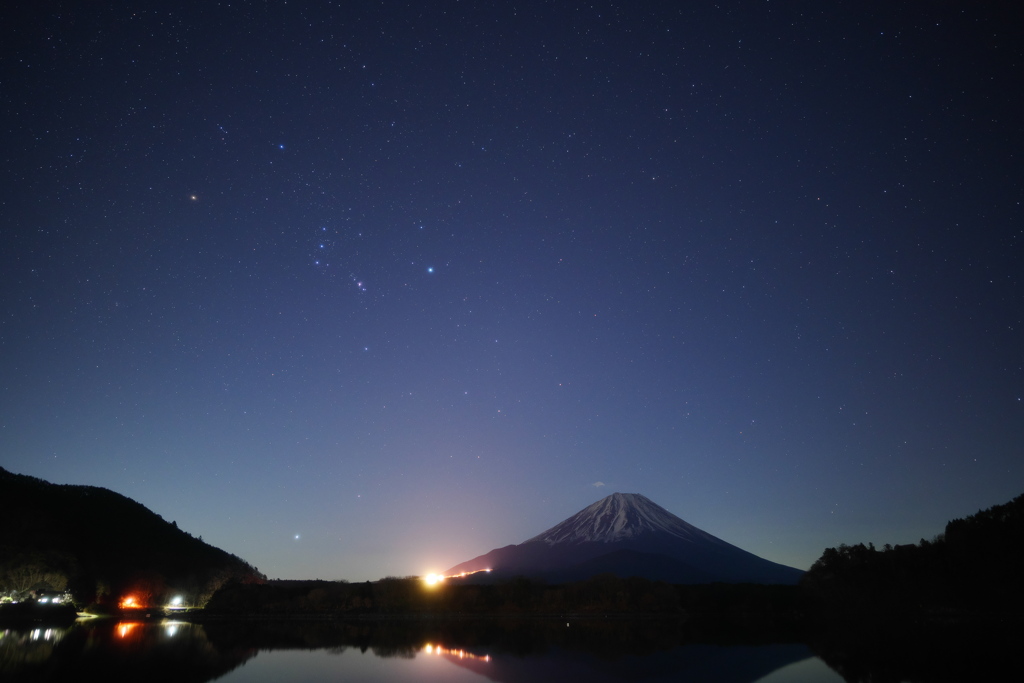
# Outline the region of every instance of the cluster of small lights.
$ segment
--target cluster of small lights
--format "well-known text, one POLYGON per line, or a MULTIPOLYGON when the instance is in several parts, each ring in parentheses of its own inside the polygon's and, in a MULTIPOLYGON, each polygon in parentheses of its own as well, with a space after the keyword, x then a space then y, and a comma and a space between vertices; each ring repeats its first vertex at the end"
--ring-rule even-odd
MULTIPOLYGON (((140 603, 137 597, 130 595, 124 597, 120 602, 120 609, 140 609, 146 607, 140 603)), ((181 596, 174 596, 170 602, 165 606, 167 609, 178 610, 185 609, 183 597, 181 596)))
POLYGON ((487 662, 491 661, 490 655, 476 655, 461 649, 446 648, 440 645, 426 644, 423 649, 424 653, 428 655, 446 655, 455 657, 466 660, 477 660, 487 662))

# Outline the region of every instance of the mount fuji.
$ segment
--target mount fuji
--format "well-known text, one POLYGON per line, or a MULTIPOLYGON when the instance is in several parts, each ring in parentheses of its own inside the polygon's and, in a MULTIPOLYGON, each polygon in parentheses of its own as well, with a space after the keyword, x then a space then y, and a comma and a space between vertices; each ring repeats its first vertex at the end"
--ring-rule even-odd
POLYGON ((795 584, 803 574, 801 570, 769 561, 730 544, 693 526, 640 494, 615 493, 600 500, 546 531, 520 544, 502 547, 451 568, 445 574, 451 576, 490 570, 488 580, 520 575, 558 582, 581 580, 597 574, 612 573, 624 578, 634 576, 683 584, 722 582, 729 583, 795 584))

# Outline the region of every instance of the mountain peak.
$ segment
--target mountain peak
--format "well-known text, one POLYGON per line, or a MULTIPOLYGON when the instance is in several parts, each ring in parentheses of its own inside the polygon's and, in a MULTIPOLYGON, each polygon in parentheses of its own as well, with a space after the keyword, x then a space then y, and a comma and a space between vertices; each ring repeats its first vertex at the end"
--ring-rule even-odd
POLYGON ((446 574, 453 576, 486 572, 486 582, 517 575, 534 576, 557 582, 578 580, 602 573, 613 573, 624 577, 635 576, 678 583, 742 582, 794 584, 804 572, 763 559, 695 527, 640 494, 634 493, 613 493, 587 507, 561 523, 520 544, 501 547, 449 569, 446 574))
POLYGON ((686 540, 693 540, 697 538, 719 540, 689 524, 639 493, 620 493, 616 492, 598 501, 559 524, 530 539, 525 543, 541 542, 549 545, 588 542, 610 543, 633 539, 656 532, 661 532, 686 540))

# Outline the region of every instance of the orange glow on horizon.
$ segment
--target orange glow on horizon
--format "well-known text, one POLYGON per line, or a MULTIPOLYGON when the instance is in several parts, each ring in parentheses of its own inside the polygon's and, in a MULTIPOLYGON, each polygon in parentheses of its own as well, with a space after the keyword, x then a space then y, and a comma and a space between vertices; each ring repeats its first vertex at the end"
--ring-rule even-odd
POLYGON ((126 596, 121 600, 120 606, 122 609, 129 608, 139 608, 141 607, 134 596, 126 596))
POLYGON ((447 579, 452 579, 463 578, 470 575, 482 572, 492 572, 491 568, 469 571, 464 571, 457 574, 450 575, 434 574, 429 574, 422 577, 423 581, 429 586, 437 585, 447 579))

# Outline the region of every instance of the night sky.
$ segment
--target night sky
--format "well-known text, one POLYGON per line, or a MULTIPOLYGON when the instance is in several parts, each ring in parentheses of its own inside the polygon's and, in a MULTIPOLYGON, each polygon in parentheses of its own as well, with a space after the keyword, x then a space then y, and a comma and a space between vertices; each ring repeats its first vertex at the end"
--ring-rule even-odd
POLYGON ((439 571, 501 545, 522 542, 613 491, 642 493, 688 522, 765 558, 803 568, 839 542, 909 543, 941 533, 946 522, 1024 493, 1024 31, 1015 3, 702 1, 646 2, 34 2, 0 12, 0 467, 52 481, 110 487, 275 577, 362 580, 439 571))

